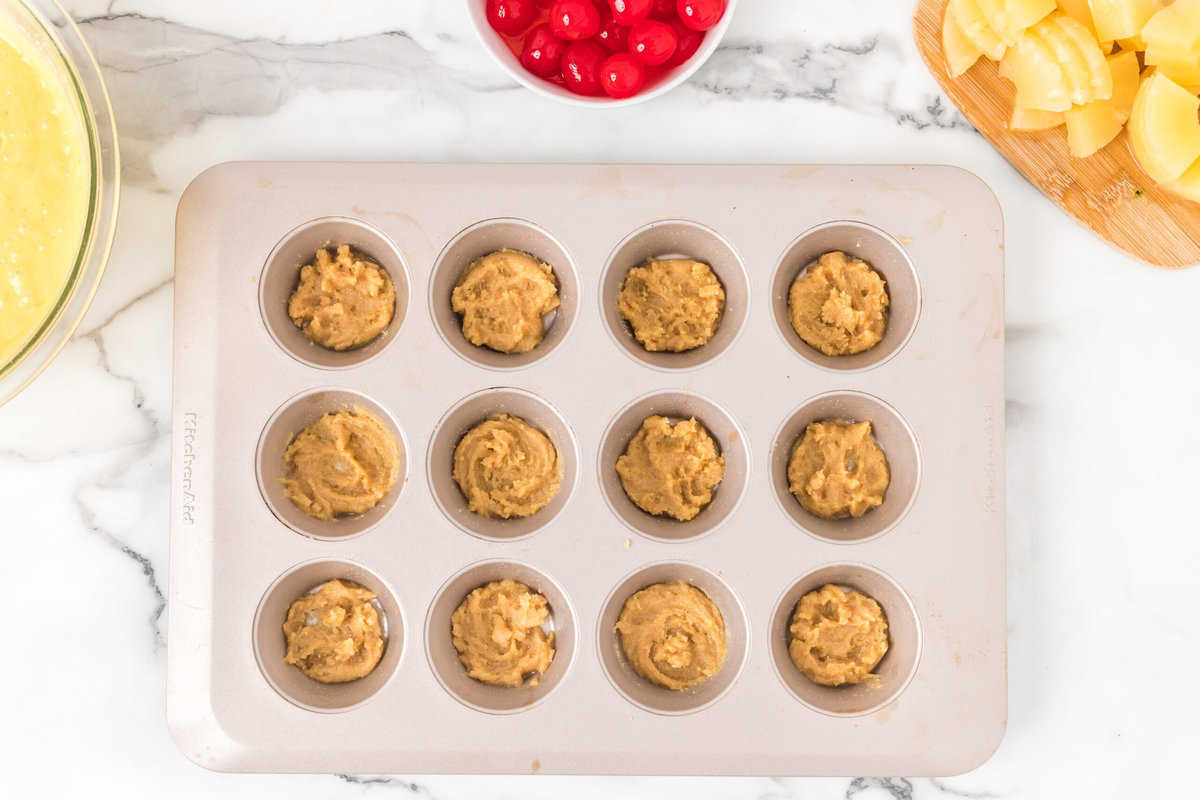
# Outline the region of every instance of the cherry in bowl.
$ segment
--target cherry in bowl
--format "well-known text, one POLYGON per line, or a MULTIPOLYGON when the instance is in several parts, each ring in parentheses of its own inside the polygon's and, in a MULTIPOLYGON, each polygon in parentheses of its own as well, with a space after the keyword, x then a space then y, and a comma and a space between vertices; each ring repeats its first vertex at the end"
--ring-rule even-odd
POLYGON ((549 24, 556 36, 569 41, 580 41, 592 38, 599 32, 601 25, 600 11, 592 0, 557 0, 550 8, 549 24))
POLYGON ((525 32, 537 17, 539 10, 536 0, 487 0, 486 7, 486 15, 489 25, 499 33, 509 36, 517 36, 525 32))
POLYGON ((604 92, 615 99, 623 99, 635 96, 645 84, 646 75, 644 65, 630 52, 621 52, 609 56, 600 66, 600 83, 604 92))
POLYGON ((706 31, 716 26, 725 14, 726 8, 726 0, 676 0, 676 13, 685 26, 697 31, 706 31))

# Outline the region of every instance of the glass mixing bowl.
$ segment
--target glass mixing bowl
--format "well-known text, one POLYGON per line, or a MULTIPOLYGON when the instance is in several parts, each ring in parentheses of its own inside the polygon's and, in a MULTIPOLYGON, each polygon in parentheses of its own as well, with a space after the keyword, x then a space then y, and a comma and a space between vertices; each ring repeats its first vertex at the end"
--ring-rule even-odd
POLYGON ((56 0, 0 0, 0 21, 21 31, 24 39, 22 46, 36 47, 52 61, 60 79, 79 104, 90 153, 91 188, 86 222, 72 269, 56 303, 22 349, 0 365, 0 405, 8 401, 36 378, 69 341, 93 300, 108 261, 116 225, 119 197, 119 156, 115 124, 110 102, 98 65, 73 20, 56 0))

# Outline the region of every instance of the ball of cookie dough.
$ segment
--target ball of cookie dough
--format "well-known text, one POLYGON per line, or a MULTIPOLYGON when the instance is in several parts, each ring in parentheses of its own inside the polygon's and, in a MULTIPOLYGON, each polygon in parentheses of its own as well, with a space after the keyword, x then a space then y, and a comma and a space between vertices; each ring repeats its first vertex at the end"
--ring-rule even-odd
POLYGON ((313 592, 305 595, 291 604, 283 628, 287 644, 285 662, 298 667, 309 677, 322 683, 344 683, 365 677, 375 668, 383 655, 385 644, 379 612, 374 602, 376 596, 374 592, 352 583, 334 579, 324 583, 313 592))
POLYGON ((719 607, 702 591, 684 581, 653 584, 635 593, 626 600, 615 627, 625 658, 638 675, 657 685, 677 691, 697 686, 718 673, 725 659, 727 651, 725 623, 719 607))
POLYGON ((505 519, 530 516, 544 507, 554 498, 560 488, 561 472, 556 448, 546 435, 519 418, 499 413, 469 430, 456 446, 453 459, 453 477, 468 502, 471 511, 482 516, 505 519))
POLYGON ((879 679, 872 672, 888 651, 888 625, 883 611, 875 600, 854 590, 846 591, 836 585, 827 585, 803 596, 795 608, 790 627, 789 655, 796 667, 813 682, 825 686, 839 686, 879 679))
POLYGON ((884 279, 863 260, 836 251, 825 254, 808 266, 792 284, 789 293, 789 314, 793 329, 806 343, 829 356, 851 355, 866 351, 880 342, 886 330, 890 300, 884 279))
POLYGON ((400 449, 391 432, 371 413, 356 406, 353 410, 328 413, 295 434, 283 453, 285 473, 281 480, 285 496, 307 515, 322 520, 361 514, 375 507, 396 482, 399 471, 400 449))
POLYGON ((719 280, 707 264, 689 259, 652 260, 641 266, 631 268, 626 275, 618 296, 618 311, 630 325, 636 339, 648 351, 684 352, 704 345, 715 335, 725 305, 725 292, 719 280))
POLYGON ((852 423, 844 420, 825 420, 809 424, 791 456, 788 468, 789 490, 808 512, 825 519, 859 517, 882 504, 890 481, 890 473, 886 456, 872 436, 872 425, 869 421, 852 423))
POLYGON ((667 418, 657 415, 646 418, 617 461, 616 468, 624 491, 631 501, 644 511, 655 516, 665 515, 681 521, 692 520, 712 499, 714 490, 724 477, 725 462, 708 430, 694 418, 674 424, 667 418))
POLYGON ((555 655, 555 636, 541 627, 549 617, 548 600, 524 584, 511 579, 502 579, 473 590, 456 609, 451 618, 452 642, 469 676, 478 681, 495 686, 516 687, 525 684, 527 676, 531 676, 527 685, 534 686, 549 667, 555 655))
POLYGON ((560 306, 557 282, 551 266, 527 253, 506 248, 481 257, 472 262, 453 290, 451 300, 452 310, 461 316, 463 334, 472 344, 489 348, 502 353, 522 353, 530 351, 542 341, 545 327, 543 317, 560 306))
POLYGON ((315 262, 301 267, 299 284, 290 297, 288 308, 289 317, 308 339, 325 348, 338 351, 361 347, 379 336, 392 321, 395 307, 395 290, 389 274, 378 265, 364 258, 353 255, 348 244, 337 247, 335 258, 324 248, 317 251, 315 262))

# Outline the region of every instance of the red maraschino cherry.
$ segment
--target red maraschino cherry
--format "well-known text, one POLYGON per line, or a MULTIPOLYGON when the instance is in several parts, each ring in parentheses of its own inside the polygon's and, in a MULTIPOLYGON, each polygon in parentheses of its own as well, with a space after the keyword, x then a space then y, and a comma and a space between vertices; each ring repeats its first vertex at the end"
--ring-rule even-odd
POLYGON ((545 79, 552 78, 560 74, 562 56, 567 46, 566 42, 554 35, 548 24, 542 23, 531 30, 525 39, 520 60, 525 69, 531 73, 545 79))
POLYGON ((645 69, 631 53, 618 53, 611 56, 602 63, 600 70, 600 80, 603 91, 615 99, 624 99, 636 95, 641 89, 645 82, 645 69))
POLYGON ((486 16, 490 26, 500 33, 510 36, 518 36, 530 26, 537 15, 538 6, 534 0, 487 0, 486 7, 486 16))
POLYGON ((570 41, 580 41, 594 37, 601 27, 601 19, 599 11, 592 0, 556 0, 550 11, 549 23, 552 30, 558 37, 570 41))
POLYGON ((646 66, 656 66, 666 63, 675 53, 678 43, 678 36, 674 28, 667 22, 647 19, 632 26, 629 31, 628 42, 628 51, 646 66))
POLYGON ((679 18, 687 27, 697 31, 707 31, 719 23, 726 10, 726 0, 677 0, 676 10, 679 18))
POLYGON ((601 63, 610 55, 603 46, 593 40, 584 40, 570 43, 563 54, 561 72, 565 86, 576 94, 593 96, 601 93, 600 74, 601 63))
POLYGON ((654 0, 608 0, 608 4, 612 11, 613 18, 621 25, 630 26, 648 17, 653 7, 654 0))

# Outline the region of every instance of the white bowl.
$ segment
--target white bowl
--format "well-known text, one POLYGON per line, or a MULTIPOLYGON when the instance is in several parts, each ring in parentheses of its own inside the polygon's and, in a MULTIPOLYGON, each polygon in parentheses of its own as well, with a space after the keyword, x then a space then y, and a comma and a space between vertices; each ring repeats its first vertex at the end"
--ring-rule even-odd
POLYGON ((718 48, 728 29, 736 8, 737 0, 728 0, 725 14, 717 25, 708 31, 699 49, 684 63, 672 68, 651 88, 629 98, 617 99, 606 96, 588 96, 575 94, 563 86, 537 77, 526 71, 498 33, 491 28, 486 18, 486 0, 465 0, 468 14, 481 42, 499 64, 514 80, 538 94, 562 102, 579 106, 619 107, 635 104, 651 99, 669 91, 684 82, 700 68, 718 48))

